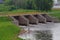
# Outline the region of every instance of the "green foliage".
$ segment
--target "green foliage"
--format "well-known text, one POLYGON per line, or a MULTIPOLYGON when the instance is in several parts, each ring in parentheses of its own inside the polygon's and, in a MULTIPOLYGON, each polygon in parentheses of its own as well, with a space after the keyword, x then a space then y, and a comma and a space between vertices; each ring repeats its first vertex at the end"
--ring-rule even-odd
POLYGON ((32 9, 44 11, 48 11, 51 10, 51 9, 53 5, 53 0, 27 0, 26 2, 25 0, 25 5, 21 7, 23 7, 23 10, 25 6, 25 9, 31 9, 32 11, 32 9))
POLYGON ((32 0, 27 0, 26 2, 25 9, 33 9, 32 6, 32 2, 33 4, 32 0))
POLYGON ((55 17, 60 20, 60 10, 52 10, 52 12, 49 12, 51 16, 55 17))
POLYGON ((4 0, 4 4, 7 5, 12 5, 13 4, 13 0, 4 0))
POLYGON ((37 10, 46 11, 52 10, 51 9, 53 5, 53 0, 35 0, 35 3, 37 7, 37 10))
POLYGON ((5 6, 4 4, 0 4, 0 12, 4 11, 8 11, 9 10, 9 6, 5 6))
POLYGON ((11 5, 12 6, 1 4, 0 5, 0 12, 5 11, 11 11, 17 9, 15 7, 11 5))
POLYGON ((31 10, 35 9, 36 10, 47 11, 51 10, 51 9, 53 5, 53 0, 4 0, 4 4, 3 2, 4 5, 0 6, 0 8, 1 6, 0 11, 10 11, 18 9, 30 9, 28 10, 32 9, 31 10))

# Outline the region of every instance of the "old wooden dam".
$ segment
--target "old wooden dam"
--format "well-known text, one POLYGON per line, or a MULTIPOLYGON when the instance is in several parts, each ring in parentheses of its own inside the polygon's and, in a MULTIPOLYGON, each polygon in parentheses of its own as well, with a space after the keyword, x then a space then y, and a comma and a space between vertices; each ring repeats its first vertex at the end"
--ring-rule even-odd
POLYGON ((31 15, 20 15, 14 16, 10 16, 13 20, 13 22, 17 25, 22 25, 29 26, 29 24, 36 24, 40 23, 53 22, 58 22, 56 19, 47 14, 35 14, 31 15))

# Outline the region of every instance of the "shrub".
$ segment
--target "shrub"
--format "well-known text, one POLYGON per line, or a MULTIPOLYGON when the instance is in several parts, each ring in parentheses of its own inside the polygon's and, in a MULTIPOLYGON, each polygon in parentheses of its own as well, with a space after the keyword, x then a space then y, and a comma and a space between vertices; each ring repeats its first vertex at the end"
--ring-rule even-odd
POLYGON ((5 11, 9 11, 17 9, 13 6, 9 6, 2 4, 0 4, 0 12, 5 11))
POLYGON ((4 4, 0 4, 0 12, 5 11, 6 11, 10 8, 8 6, 4 6, 4 4))

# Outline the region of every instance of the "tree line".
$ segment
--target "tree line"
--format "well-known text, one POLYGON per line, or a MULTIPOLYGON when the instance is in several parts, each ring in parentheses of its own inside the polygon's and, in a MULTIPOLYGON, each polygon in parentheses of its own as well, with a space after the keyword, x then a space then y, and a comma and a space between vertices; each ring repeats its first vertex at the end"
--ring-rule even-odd
POLYGON ((5 10, 3 11, 7 10, 10 11, 18 9, 26 9, 33 10, 37 10, 46 11, 51 10, 51 9, 53 5, 53 0, 3 0, 3 2, 4 3, 0 4, 0 11, 1 11, 5 10), (3 8, 2 9, 2 7, 3 7, 3 8))

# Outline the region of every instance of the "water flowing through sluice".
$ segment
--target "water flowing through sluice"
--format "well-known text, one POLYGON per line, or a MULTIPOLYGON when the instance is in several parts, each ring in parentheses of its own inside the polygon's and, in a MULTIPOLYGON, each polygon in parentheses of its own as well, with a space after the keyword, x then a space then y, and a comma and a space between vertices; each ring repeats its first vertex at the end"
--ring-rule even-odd
POLYGON ((18 37, 22 38, 26 40, 60 40, 60 30, 59 32, 60 28, 60 23, 49 23, 43 24, 41 23, 37 25, 24 26, 19 26, 21 27, 25 30, 27 30, 27 32, 19 35, 18 37))

